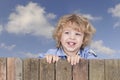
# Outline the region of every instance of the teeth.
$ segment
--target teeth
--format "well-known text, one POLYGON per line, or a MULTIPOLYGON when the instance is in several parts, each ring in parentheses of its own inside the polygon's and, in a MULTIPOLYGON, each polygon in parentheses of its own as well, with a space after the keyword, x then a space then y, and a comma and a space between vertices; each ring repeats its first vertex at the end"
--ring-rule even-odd
POLYGON ((72 42, 68 42, 69 45, 74 45, 76 44, 72 42))

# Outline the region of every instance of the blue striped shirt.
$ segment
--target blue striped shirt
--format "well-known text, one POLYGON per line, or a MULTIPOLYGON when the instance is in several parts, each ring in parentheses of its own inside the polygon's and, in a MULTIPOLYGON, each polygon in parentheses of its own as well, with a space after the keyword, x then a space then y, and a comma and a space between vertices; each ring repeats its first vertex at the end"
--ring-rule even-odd
MULTIPOLYGON (((67 55, 64 53, 63 49, 59 48, 55 48, 57 49, 50 49, 44 54, 40 54, 39 56, 40 58, 44 58, 46 54, 56 55, 63 59, 66 59, 67 55)), ((84 49, 79 51, 78 54, 81 58, 88 59, 92 59, 96 57, 97 57, 97 56, 94 51, 88 48, 84 48, 84 49)))

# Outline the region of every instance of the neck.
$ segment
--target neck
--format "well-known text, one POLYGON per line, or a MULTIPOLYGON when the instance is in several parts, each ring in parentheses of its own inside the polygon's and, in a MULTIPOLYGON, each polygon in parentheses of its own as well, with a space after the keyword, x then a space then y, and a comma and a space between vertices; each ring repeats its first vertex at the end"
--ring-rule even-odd
POLYGON ((66 55, 70 56, 74 56, 78 54, 78 51, 66 51, 63 49, 66 55))

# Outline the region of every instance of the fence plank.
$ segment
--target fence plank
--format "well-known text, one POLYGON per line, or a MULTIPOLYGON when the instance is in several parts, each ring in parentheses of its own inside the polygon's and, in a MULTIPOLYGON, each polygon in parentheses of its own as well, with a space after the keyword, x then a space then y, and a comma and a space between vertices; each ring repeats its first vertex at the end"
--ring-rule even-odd
POLYGON ((31 61, 31 80, 38 80, 39 72, 38 74, 39 70, 39 59, 36 58, 32 58, 31 61))
POLYGON ((112 60, 108 59, 110 60, 105 60, 105 77, 106 79, 104 80, 120 80, 119 71, 119 60, 114 60, 110 59, 112 60))
POLYGON ((106 59, 98 60, 99 59, 86 60, 82 59, 78 64, 73 66, 65 60, 62 59, 55 63, 50 64, 46 62, 46 60, 45 59, 29 58, 23 59, 23 60, 19 58, 0 58, 0 80, 120 80, 120 60, 116 59, 110 59, 104 60, 106 59))
POLYGON ((56 64, 56 80, 72 80, 72 66, 65 60, 59 60, 56 64))
POLYGON ((118 70, 118 79, 120 80, 120 59, 118 59, 118 67, 119 65, 118 70))
POLYGON ((55 80, 54 77, 55 77, 54 64, 53 63, 49 64, 47 63, 45 59, 41 59, 40 62, 40 80, 55 80))
POLYGON ((30 78, 31 74, 30 69, 31 65, 30 67, 31 62, 30 64, 30 58, 26 58, 25 60, 24 58, 24 64, 23 68, 24 74, 24 80, 31 80, 31 76, 30 78))
POLYGON ((22 60, 20 58, 16 58, 14 59, 15 61, 15 80, 23 80, 23 78, 21 77, 23 77, 22 73, 23 75, 22 70, 22 60))
POLYGON ((73 67, 73 80, 88 80, 88 60, 87 60, 81 59, 83 60, 80 60, 79 64, 78 64, 74 66, 73 67))
POLYGON ((38 80, 38 78, 39 72, 38 74, 39 68, 39 61, 36 57, 36 59, 30 58, 26 58, 28 59, 24 59, 24 80, 38 80))
POLYGON ((15 80, 15 60, 14 59, 16 58, 7 58, 7 80, 15 80))
POLYGON ((0 80, 6 80, 6 58, 0 58, 0 80))
POLYGON ((104 60, 89 60, 89 80, 105 80, 104 77, 104 60))
POLYGON ((10 57, 12 58, 7 58, 7 80, 22 80, 22 60, 19 58, 14 58, 10 57))

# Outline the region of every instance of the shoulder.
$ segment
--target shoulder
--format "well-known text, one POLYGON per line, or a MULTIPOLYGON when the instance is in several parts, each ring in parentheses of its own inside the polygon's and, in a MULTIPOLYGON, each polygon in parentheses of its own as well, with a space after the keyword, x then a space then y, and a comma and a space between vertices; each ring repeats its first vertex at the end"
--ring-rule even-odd
POLYGON ((95 50, 94 52, 91 48, 88 52, 88 59, 96 59, 97 57, 96 52, 95 54, 95 50))
POLYGON ((44 58, 46 54, 50 54, 55 55, 57 51, 57 49, 50 49, 45 53, 41 53, 39 54, 39 58, 44 58))
POLYGON ((56 54, 56 53, 58 49, 56 48, 54 49, 50 49, 45 53, 48 54, 56 54))
POLYGON ((50 54, 60 56, 66 56, 64 52, 61 48, 57 48, 53 49, 49 49, 46 54, 50 54))
POLYGON ((82 50, 82 52, 84 56, 84 58, 89 59, 93 59, 97 57, 97 56, 94 50, 93 50, 89 48, 86 48, 82 50))

